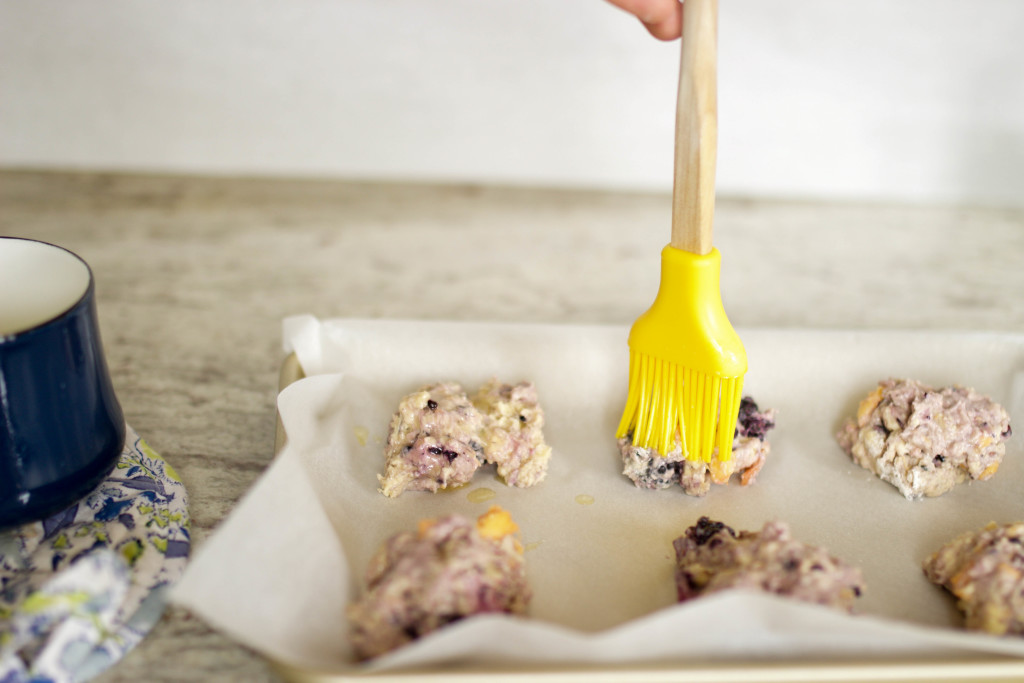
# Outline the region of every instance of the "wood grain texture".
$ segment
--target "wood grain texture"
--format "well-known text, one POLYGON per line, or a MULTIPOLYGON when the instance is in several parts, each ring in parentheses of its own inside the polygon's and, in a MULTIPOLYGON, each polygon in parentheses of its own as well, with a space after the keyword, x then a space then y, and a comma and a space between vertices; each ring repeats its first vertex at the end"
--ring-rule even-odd
POLYGON ((717 146, 717 49, 718 7, 717 0, 688 0, 684 4, 684 20, 681 47, 681 61, 677 108, 674 182, 673 187, 672 246, 699 255, 710 253, 714 219, 717 146))

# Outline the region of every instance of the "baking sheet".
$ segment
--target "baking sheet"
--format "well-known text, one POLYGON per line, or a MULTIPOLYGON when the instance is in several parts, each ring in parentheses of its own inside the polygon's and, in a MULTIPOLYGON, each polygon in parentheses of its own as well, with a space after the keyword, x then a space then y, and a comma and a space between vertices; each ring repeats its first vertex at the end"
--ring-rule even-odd
POLYGON ((1024 424, 1024 337, 1004 334, 740 330, 751 362, 744 392, 779 412, 768 462, 752 487, 716 487, 703 499, 687 497, 680 490, 642 491, 623 478, 613 435, 626 389, 626 329, 604 327, 335 320, 299 316, 285 321, 285 347, 296 354, 307 377, 282 390, 278 407, 288 442, 264 477, 200 551, 174 594, 174 600, 268 657, 300 668, 352 673, 431 667, 456 661, 480 666, 615 665, 667 663, 670 671, 719 662, 906 661, 932 657, 990 662, 999 656, 1024 657, 1024 641, 964 633, 951 597, 923 578, 919 562, 948 538, 990 522, 1024 520, 1022 439, 1011 437, 1003 465, 993 480, 961 486, 941 498, 908 502, 892 487, 849 462, 831 436, 857 403, 884 376, 910 376, 935 385, 958 383, 975 387, 1008 407, 1013 425, 1024 424), (417 519, 454 512, 475 516, 494 503, 507 507, 520 525, 534 594, 530 621, 496 616, 466 620, 366 666, 353 663, 345 639, 344 604, 362 588, 361 574, 371 553, 390 533, 414 527, 417 519), (532 490, 506 487, 485 468, 470 486, 434 495, 411 491, 392 501, 375 492, 388 421, 400 397, 426 383, 452 379, 472 390, 489 377, 534 380, 547 414, 546 436, 555 451, 547 481, 532 490), (671 540, 704 514, 739 528, 756 530, 769 518, 785 519, 799 539, 823 546, 864 570, 867 587, 856 617, 763 595, 735 593, 674 605, 671 540), (493 500, 473 503, 469 495, 482 487, 495 491, 493 500))

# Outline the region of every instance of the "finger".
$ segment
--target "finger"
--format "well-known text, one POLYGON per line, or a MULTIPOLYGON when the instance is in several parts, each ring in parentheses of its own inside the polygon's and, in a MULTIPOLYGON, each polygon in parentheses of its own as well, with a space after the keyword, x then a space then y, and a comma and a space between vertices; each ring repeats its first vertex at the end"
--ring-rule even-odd
POLYGON ((682 32, 682 5, 680 0, 608 0, 614 5, 636 16, 645 26, 652 36, 661 40, 673 40, 680 37, 682 32))
POLYGON ((659 20, 645 21, 644 24, 651 35, 660 40, 665 41, 670 41, 680 38, 682 34, 682 13, 680 4, 676 3, 679 10, 659 20))

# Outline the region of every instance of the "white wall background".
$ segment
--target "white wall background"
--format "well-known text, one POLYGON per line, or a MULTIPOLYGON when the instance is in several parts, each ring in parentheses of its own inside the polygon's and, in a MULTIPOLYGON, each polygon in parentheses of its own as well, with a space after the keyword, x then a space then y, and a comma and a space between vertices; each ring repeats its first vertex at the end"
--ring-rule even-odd
MULTIPOLYGON (((260 175, 294 175, 668 190, 679 44, 657 43, 633 18, 600 0, 0 0, 0 166, 115 169, 260 175)), ((953 202, 1024 206, 1024 0, 720 0, 719 187, 722 194, 790 197, 953 202)))

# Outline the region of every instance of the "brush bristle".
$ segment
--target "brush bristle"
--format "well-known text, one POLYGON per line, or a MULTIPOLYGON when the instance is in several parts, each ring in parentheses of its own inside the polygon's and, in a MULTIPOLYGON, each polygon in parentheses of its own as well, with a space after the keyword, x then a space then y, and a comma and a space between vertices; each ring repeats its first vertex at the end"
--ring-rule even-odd
POLYGON ((700 462, 710 462, 717 446, 717 460, 730 460, 742 392, 743 376, 724 378, 695 370, 642 353, 631 351, 627 402, 617 432, 617 438, 631 435, 634 446, 655 450, 663 456, 668 454, 679 437, 685 459, 700 462))

